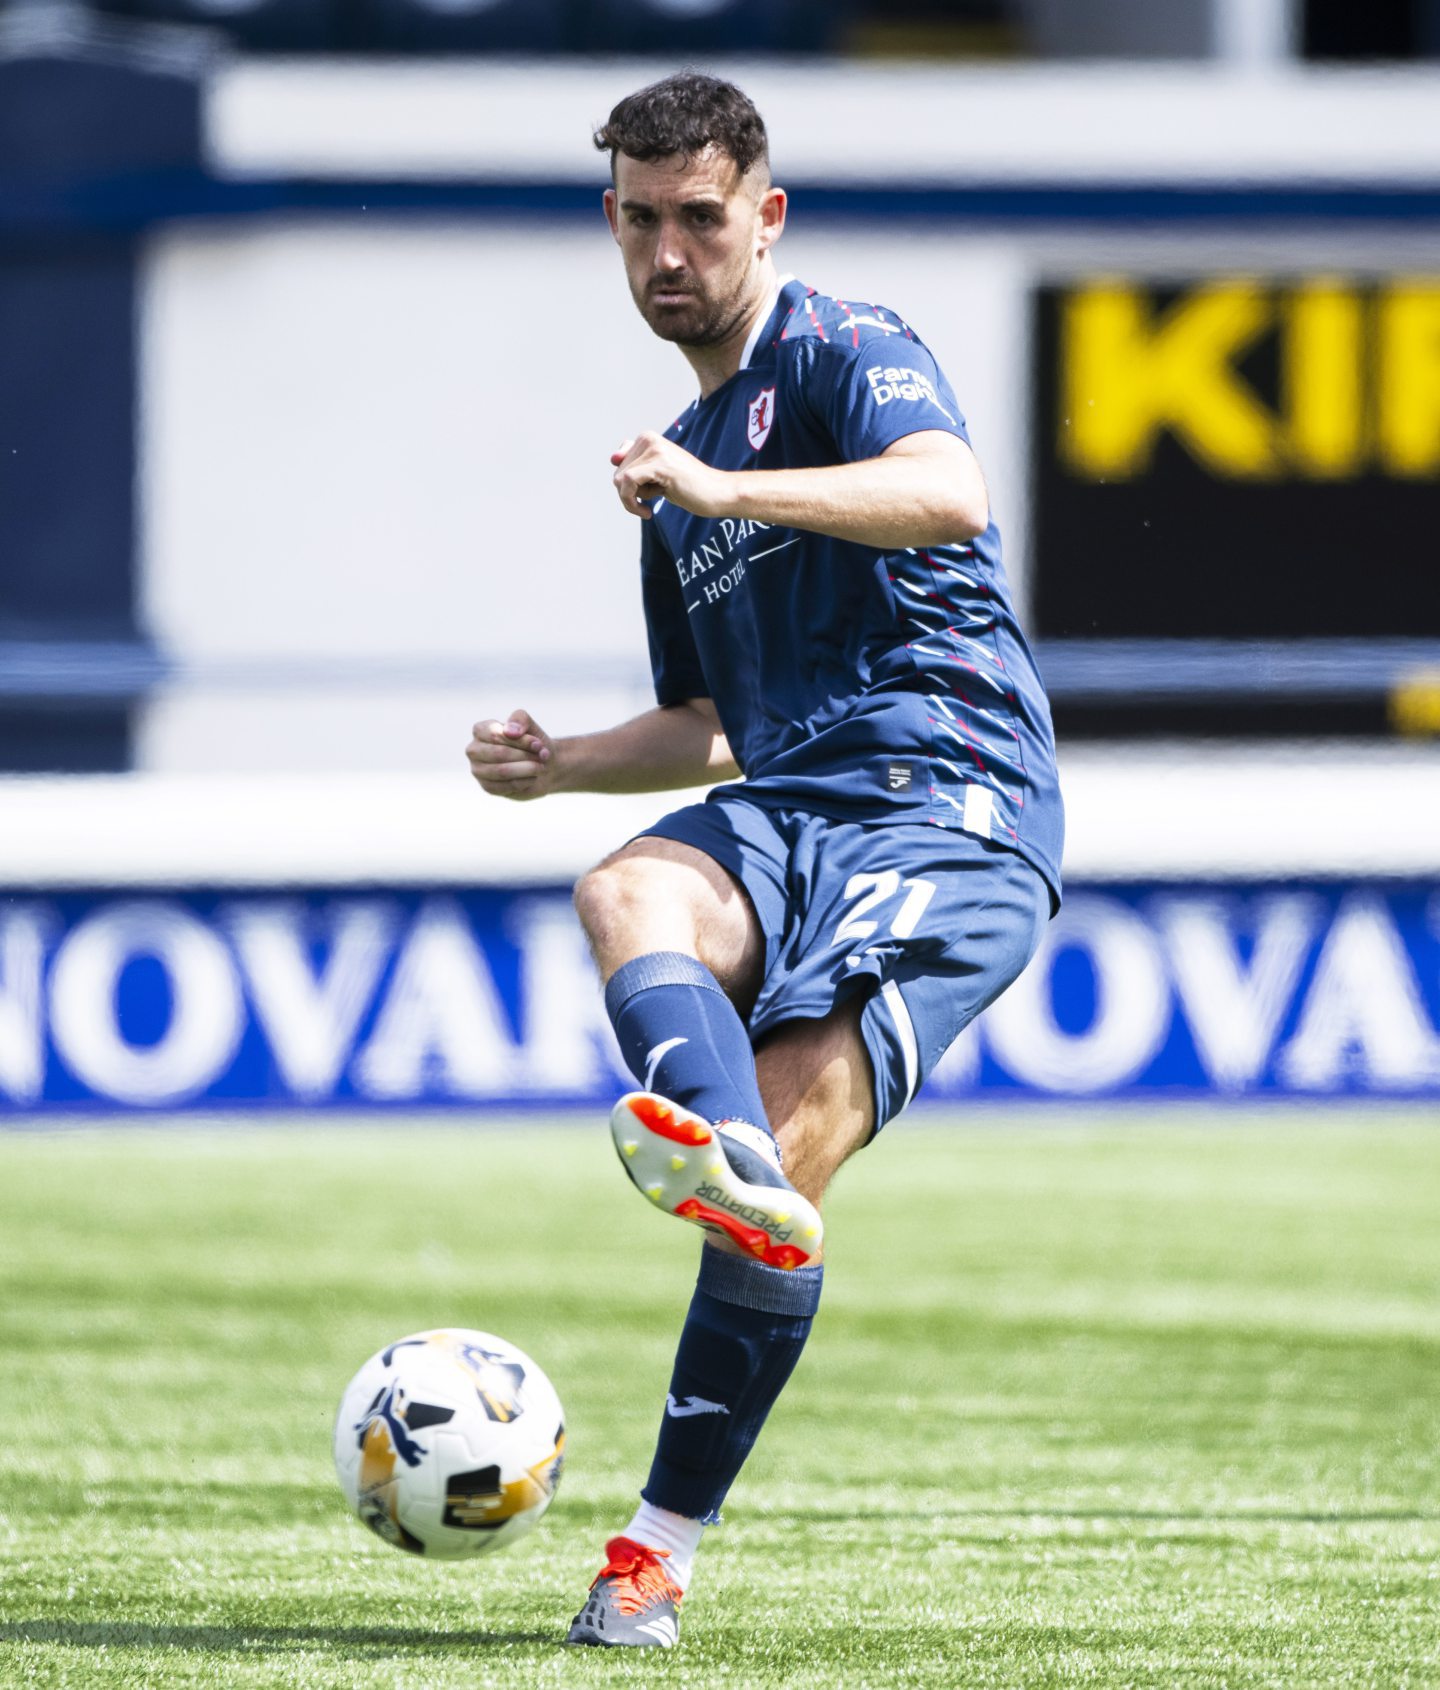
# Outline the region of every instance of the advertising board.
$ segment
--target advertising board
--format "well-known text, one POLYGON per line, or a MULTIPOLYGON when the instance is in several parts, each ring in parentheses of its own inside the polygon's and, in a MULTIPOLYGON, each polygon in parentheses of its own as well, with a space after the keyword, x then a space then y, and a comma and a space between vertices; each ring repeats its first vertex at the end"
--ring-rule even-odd
POLYGON ((1379 638, 1440 636, 1440 597, 1434 590, 1434 534, 1440 523, 1440 275, 1412 273, 1362 277, 1317 273, 1229 273, 1182 280, 1095 274, 1037 288, 1032 319, 1034 384, 1031 594, 1034 631, 1042 638, 1379 638))
MULTIPOLYGON (((73 1112, 334 1108, 409 1109, 584 1105, 603 1108, 626 1084, 566 890, 457 889, 61 893, 7 898, 0 910, 0 1112, 17 1122, 73 1112)), ((1029 971, 945 1057, 920 1101, 1199 1097, 1440 1097, 1440 886, 1413 881, 1256 884, 1146 882, 1074 888, 1029 971)))

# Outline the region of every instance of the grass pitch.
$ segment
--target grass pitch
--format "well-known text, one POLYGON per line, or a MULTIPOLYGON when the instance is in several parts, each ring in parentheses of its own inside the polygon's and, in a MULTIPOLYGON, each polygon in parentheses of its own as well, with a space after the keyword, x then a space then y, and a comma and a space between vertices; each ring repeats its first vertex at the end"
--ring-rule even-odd
POLYGON ((902 1124, 846 1171, 830 1200, 827 1292, 812 1344, 700 1561, 678 1651, 638 1655, 557 1648, 610 1532, 625 1522, 646 1466, 693 1267, 693 1236, 636 1200, 615 1169, 603 1125, 476 1130, 419 1123, 0 1136, 0 1313, 7 1412, 0 1450, 0 1685, 512 1687, 613 1684, 762 1687, 1440 1685, 1440 1132, 1434 1119, 1316 1113, 1008 1122, 985 1131, 902 1124), (460 1567, 416 1562, 381 1545, 344 1511, 329 1463, 331 1415, 350 1372, 385 1340, 437 1323, 490 1327, 531 1350, 553 1376, 570 1419, 569 1471, 546 1522, 518 1549, 460 1567))

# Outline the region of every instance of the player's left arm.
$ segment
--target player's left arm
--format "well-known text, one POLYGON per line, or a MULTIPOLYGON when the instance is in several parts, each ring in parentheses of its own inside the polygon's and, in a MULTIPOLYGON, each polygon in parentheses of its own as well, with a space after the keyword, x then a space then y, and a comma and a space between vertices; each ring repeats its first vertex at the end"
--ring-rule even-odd
POLYGON ((885 550, 971 540, 985 531, 989 521, 988 496, 980 466, 968 444, 955 433, 928 429, 904 435, 874 457, 854 462, 812 468, 726 471, 711 467, 660 434, 646 432, 612 454, 616 490, 627 511, 648 518, 650 503, 661 496, 697 516, 738 518, 809 531, 885 550))

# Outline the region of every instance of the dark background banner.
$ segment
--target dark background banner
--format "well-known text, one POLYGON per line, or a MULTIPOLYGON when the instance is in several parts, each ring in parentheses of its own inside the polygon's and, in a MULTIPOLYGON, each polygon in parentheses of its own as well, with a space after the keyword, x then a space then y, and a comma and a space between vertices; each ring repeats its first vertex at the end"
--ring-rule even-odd
POLYGON ((1440 625, 1440 276, 1407 274, 1367 279, 1326 274, 1277 276, 1229 275, 1163 283, 1130 277, 1093 277, 1040 288, 1034 296, 1033 536, 1031 595, 1034 630, 1045 639, 1436 637, 1440 625))

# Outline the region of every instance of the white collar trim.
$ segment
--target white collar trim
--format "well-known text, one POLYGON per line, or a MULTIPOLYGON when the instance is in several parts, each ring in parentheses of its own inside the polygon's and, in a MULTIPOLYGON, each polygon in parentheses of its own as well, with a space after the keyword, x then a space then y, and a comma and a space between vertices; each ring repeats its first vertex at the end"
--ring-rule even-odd
POLYGON ((790 282, 795 279, 793 275, 787 273, 779 277, 763 311, 759 315, 743 350, 739 368, 740 372, 748 368, 759 341, 760 337, 774 310, 780 291, 790 282))

